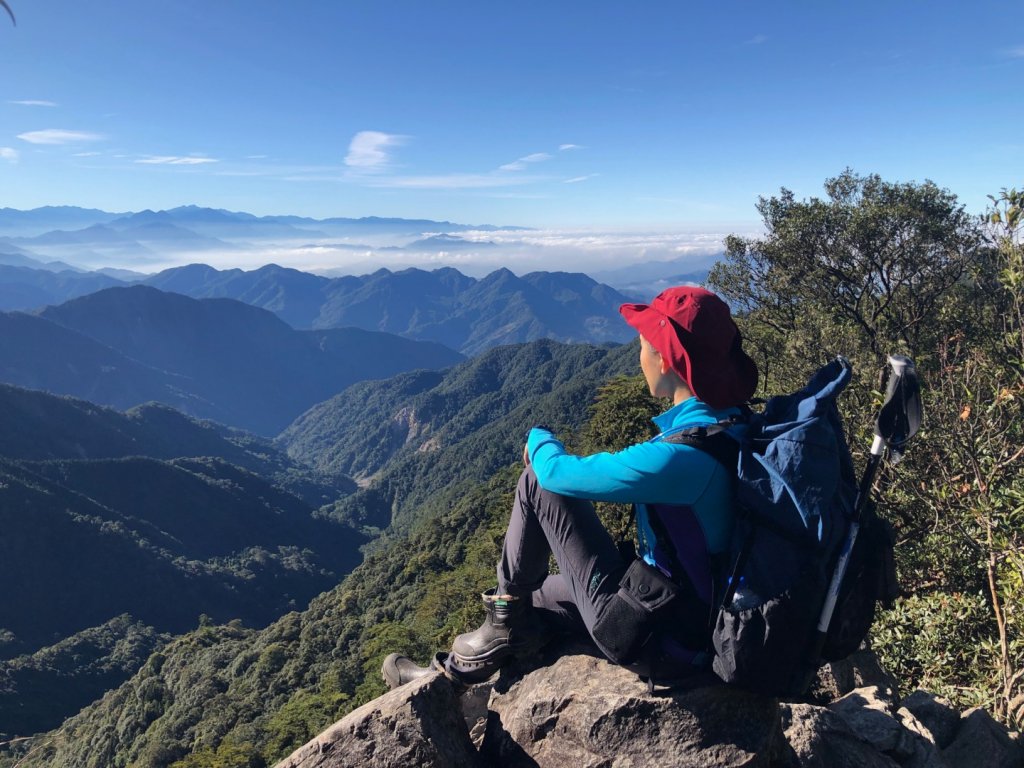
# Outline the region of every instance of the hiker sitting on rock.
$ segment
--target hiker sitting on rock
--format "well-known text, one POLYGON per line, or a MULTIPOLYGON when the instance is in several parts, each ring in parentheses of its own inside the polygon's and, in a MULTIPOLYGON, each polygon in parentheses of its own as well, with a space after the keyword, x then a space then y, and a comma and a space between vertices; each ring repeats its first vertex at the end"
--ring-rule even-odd
POLYGON ((640 366, 652 396, 671 399, 673 406, 653 419, 661 433, 651 440, 616 452, 581 457, 568 454, 559 440, 545 427, 531 429, 524 451, 525 469, 520 478, 497 572, 498 586, 482 595, 487 616, 480 629, 456 637, 451 653, 438 653, 427 669, 395 653, 384 661, 383 675, 393 688, 440 668, 454 680, 468 684, 488 678, 507 658, 534 652, 558 629, 588 634, 607 658, 649 679, 670 680, 686 677, 707 667, 708 626, 713 600, 712 557, 728 548, 733 526, 733 473, 710 451, 667 439, 690 428, 714 425, 740 414, 739 406, 752 396, 758 379, 757 365, 742 351, 741 336, 726 304, 707 289, 686 286, 666 289, 649 304, 622 304, 620 313, 640 334, 640 366), (592 501, 635 503, 639 558, 625 560, 595 513, 592 501), (560 573, 548 575, 549 554, 553 554, 560 573))

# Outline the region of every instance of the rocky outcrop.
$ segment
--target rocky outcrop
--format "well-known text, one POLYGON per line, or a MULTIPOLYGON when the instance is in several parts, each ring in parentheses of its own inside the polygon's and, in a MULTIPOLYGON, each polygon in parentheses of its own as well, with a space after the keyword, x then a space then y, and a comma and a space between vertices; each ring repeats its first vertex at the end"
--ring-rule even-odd
POLYGON ((481 751, 488 765, 513 767, 554 766, 580 768, 664 766, 771 766, 771 757, 781 747, 782 733, 776 701, 723 686, 672 692, 656 690, 653 696, 636 675, 590 655, 571 655, 527 675, 503 693, 492 695, 481 751))
POLYGON ((824 666, 807 702, 781 702, 720 685, 705 684, 684 690, 657 688, 652 692, 634 675, 579 648, 559 648, 532 668, 506 668, 494 680, 459 693, 439 672, 397 689, 353 712, 279 764, 276 768, 366 768, 392 766, 535 768, 631 768, 639 766, 809 768, 966 768, 970 766, 1024 768, 1024 751, 1017 738, 979 708, 960 714, 940 699, 919 690, 900 700, 896 684, 870 652, 861 652, 840 663, 824 666))
POLYGON ((460 706, 459 695, 447 679, 438 673, 390 692, 355 710, 278 764, 276 768, 412 768, 447 768, 484 766, 470 737, 460 706))

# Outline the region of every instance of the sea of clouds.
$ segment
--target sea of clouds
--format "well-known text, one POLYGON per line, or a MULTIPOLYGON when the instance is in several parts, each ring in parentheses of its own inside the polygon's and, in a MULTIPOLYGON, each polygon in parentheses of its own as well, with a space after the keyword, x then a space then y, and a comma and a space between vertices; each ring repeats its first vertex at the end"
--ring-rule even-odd
POLYGON ((384 267, 392 271, 409 268, 436 269, 449 266, 477 278, 503 267, 521 275, 533 271, 561 271, 601 273, 649 262, 663 262, 695 270, 707 268, 723 252, 726 233, 646 233, 555 230, 500 230, 496 231, 468 231, 450 235, 435 243, 429 239, 443 233, 425 233, 418 239, 404 242, 384 237, 335 238, 319 241, 309 240, 266 243, 236 243, 225 249, 195 251, 172 246, 135 259, 122 254, 94 254, 90 264, 79 265, 89 269, 116 268, 151 272, 200 261, 219 269, 239 268, 250 271, 270 263, 329 276, 370 273, 384 267))

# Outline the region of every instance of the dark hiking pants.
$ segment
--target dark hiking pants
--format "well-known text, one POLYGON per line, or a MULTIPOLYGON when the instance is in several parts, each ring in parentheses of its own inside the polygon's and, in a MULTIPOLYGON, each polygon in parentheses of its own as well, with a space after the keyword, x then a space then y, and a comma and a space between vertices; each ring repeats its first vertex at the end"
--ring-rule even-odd
MULTIPOLYGON (((616 655, 594 637, 594 629, 608 608, 614 609, 621 580, 632 563, 624 561, 611 537, 598 518, 591 502, 548 492, 541 487, 532 468, 528 466, 520 476, 500 561, 497 567, 498 593, 532 599, 533 604, 555 628, 589 636, 606 657, 614 659, 616 655), (549 574, 549 558, 552 554, 558 566, 559 574, 549 574)), ((668 629, 656 633, 639 661, 627 665, 640 675, 677 679, 690 676, 704 668, 704 654, 686 649, 675 638, 676 633, 668 629)), ((707 608, 701 607, 676 618, 691 626, 702 627, 707 619, 707 608)))
POLYGON ((497 572, 499 593, 532 598, 533 605, 543 610, 546 618, 559 628, 590 633, 609 600, 615 595, 626 567, 611 537, 598 518, 591 502, 549 492, 542 489, 532 468, 528 466, 521 474, 497 572), (558 566, 559 574, 549 575, 549 557, 552 553, 558 566))

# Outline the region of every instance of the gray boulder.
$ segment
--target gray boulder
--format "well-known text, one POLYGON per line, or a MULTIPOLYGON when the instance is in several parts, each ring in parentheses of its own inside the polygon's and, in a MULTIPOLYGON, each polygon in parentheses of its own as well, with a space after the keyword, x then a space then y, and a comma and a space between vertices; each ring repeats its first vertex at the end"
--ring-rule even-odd
POLYGON ((998 723, 984 709, 977 708, 966 711, 961 717, 960 725, 954 740, 942 753, 950 768, 972 768, 983 765, 987 768, 1021 768, 1024 764, 1024 757, 1021 746, 1017 740, 1011 737, 1007 729, 998 723))
POLYGON ((819 669, 810 693, 811 702, 825 706, 856 689, 874 686, 879 689, 879 695, 887 701, 893 709, 897 698, 898 683, 893 676, 882 667, 875 653, 867 649, 863 649, 842 660, 825 664, 819 669))
POLYGON ((952 743, 960 724, 960 713, 953 709, 949 702, 923 690, 916 690, 901 701, 900 706, 906 709, 931 732, 934 742, 939 749, 944 749, 952 743))
POLYGON ((830 710, 840 715, 851 729, 874 747, 878 751, 889 754, 897 759, 906 758, 914 753, 914 734, 903 726, 889 711, 889 704, 878 687, 872 687, 856 689, 829 705, 830 710))
POLYGON ((818 678, 839 690, 855 685, 825 707, 803 702, 786 703, 705 681, 686 690, 650 689, 632 673, 592 654, 592 649, 578 644, 559 644, 537 657, 507 666, 492 680, 459 693, 439 672, 399 688, 356 710, 278 764, 277 768, 406 768, 475 768, 480 765, 496 768, 589 768, 761 766, 775 768, 1024 768, 1022 749, 1016 737, 979 708, 960 715, 931 694, 916 692, 897 704, 894 683, 870 653, 827 670, 818 678))
POLYGON ((492 693, 488 722, 481 753, 488 765, 590 768, 623 768, 655 766, 697 767, 702 766, 770 766, 783 745, 778 701, 721 686, 651 694, 635 674, 593 656, 572 654, 525 675, 502 694, 492 693))
POLYGON ((782 722, 787 746, 784 757, 777 766, 788 768, 896 768, 899 764, 889 757, 882 754, 864 738, 855 733, 843 716, 826 708, 805 704, 781 704, 782 722))
POLYGON ((437 673, 390 692, 355 710, 277 764, 276 768, 443 768, 472 768, 482 765, 478 753, 470 739, 457 694, 448 679, 437 673))

